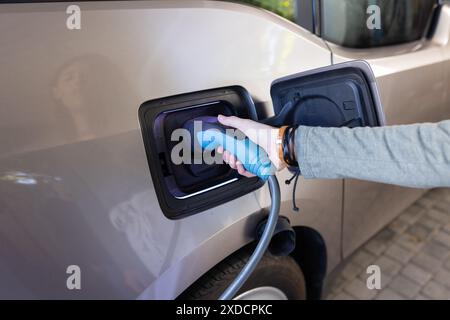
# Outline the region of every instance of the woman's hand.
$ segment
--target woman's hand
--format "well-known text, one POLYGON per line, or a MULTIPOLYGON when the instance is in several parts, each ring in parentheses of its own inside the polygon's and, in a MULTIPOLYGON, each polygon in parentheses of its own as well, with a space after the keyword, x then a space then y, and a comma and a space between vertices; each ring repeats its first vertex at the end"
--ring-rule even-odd
MULTIPOLYGON (((276 167, 277 171, 282 170, 285 166, 283 162, 279 159, 277 143, 276 143, 278 136, 278 129, 252 120, 239 118, 234 116, 227 117, 219 114, 218 121, 223 125, 235 128, 241 131, 251 140, 260 146, 265 150, 274 166, 276 167)), ((237 170, 242 175, 248 177, 253 177, 254 175, 246 171, 242 163, 233 155, 221 147, 216 150, 223 155, 223 160, 230 165, 230 167, 237 170)))

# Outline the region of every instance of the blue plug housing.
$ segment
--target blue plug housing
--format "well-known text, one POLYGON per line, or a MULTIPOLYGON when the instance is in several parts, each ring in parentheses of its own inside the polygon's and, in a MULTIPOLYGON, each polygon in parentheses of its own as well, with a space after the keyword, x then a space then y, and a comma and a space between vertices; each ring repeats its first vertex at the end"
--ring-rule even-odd
POLYGON ((247 138, 243 139, 239 139, 236 137, 228 135, 224 132, 224 127, 220 127, 216 128, 211 128, 205 131, 197 132, 197 141, 203 149, 212 150, 220 146, 221 146, 237 158, 243 165, 246 170, 251 173, 266 181, 270 176, 275 174, 276 170, 264 149, 247 138))

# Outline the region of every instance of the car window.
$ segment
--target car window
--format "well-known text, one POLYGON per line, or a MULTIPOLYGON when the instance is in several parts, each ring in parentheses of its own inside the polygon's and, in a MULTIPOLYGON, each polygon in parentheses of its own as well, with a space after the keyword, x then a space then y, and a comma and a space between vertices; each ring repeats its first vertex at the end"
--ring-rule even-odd
MULTIPOLYGON (((404 43, 418 40, 424 36, 431 23, 434 10, 437 6, 438 0, 225 0, 232 2, 244 3, 268 10, 296 23, 326 40, 339 45, 356 48, 367 48, 404 43)), ((50 2, 62 0, 0 0, 0 3, 17 2, 50 2)))
POLYGON ((398 44, 417 40, 424 36, 431 19, 433 11, 436 5, 436 0, 332 0, 320 0, 321 25, 320 32, 322 37, 329 41, 343 46, 361 48, 398 44))

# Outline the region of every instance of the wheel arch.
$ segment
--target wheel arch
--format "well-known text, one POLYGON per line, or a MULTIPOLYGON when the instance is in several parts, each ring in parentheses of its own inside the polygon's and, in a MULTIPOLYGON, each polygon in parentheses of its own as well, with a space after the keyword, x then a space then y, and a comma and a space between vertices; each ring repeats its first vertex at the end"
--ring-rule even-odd
MULTIPOLYGON (((319 232, 310 227, 304 226, 295 226, 293 228, 296 234, 296 247, 290 255, 299 266, 305 279, 306 287, 307 299, 312 300, 317 300, 321 298, 323 283, 325 278, 327 267, 327 253, 325 241, 319 232)), ((251 241, 228 255, 220 262, 207 271, 180 294, 178 298, 183 299, 185 293, 193 287, 196 286, 199 280, 224 261, 234 256, 239 255, 239 253, 249 249, 255 245, 255 241, 251 241)))
POLYGON ((291 254, 302 270, 306 282, 307 298, 309 300, 317 300, 321 298, 323 284, 327 270, 327 253, 326 244, 320 233, 311 227, 303 226, 294 226, 293 228, 296 234, 296 245, 294 250, 291 254))

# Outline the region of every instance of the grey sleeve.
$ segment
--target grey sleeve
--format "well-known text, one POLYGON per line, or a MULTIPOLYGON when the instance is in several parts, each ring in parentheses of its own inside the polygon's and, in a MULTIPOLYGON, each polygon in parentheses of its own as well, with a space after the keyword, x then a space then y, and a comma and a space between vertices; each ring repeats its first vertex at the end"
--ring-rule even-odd
POLYGON ((369 128, 370 127, 352 128, 329 128, 300 126, 296 131, 295 142, 296 155, 302 175, 306 178, 332 179, 341 178, 351 178, 405 186, 425 188, 443 186, 450 186, 450 120, 442 122, 369 128))

